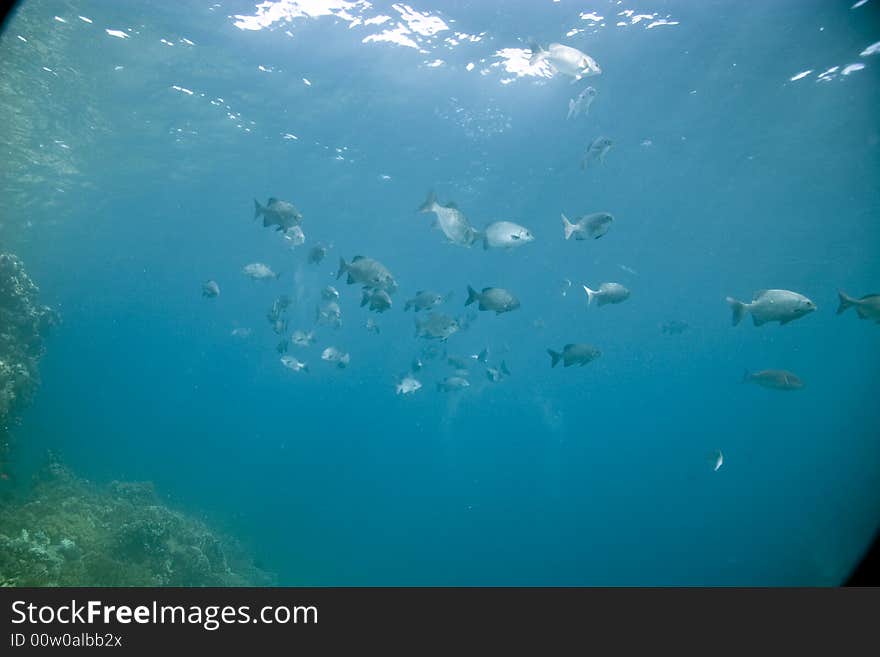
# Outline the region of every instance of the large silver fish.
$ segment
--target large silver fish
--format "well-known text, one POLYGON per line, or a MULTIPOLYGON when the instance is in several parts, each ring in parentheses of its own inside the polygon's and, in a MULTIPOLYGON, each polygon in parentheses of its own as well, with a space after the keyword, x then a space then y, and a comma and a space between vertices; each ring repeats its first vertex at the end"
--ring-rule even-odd
POLYGON ((558 72, 573 78, 572 83, 577 82, 583 78, 602 74, 602 70, 596 61, 590 56, 575 48, 557 43, 551 43, 546 50, 536 43, 530 45, 531 50, 530 65, 535 65, 542 61, 546 61, 558 72))
POLYGON ((344 273, 348 273, 347 284, 360 284, 366 287, 384 290, 392 294, 397 288, 397 283, 388 269, 381 263, 374 259, 362 256, 355 256, 350 263, 346 263, 345 259, 341 257, 336 279, 339 279, 344 273))
POLYGON ((267 204, 263 206, 254 198, 254 219, 263 215, 263 227, 275 226, 278 231, 287 230, 302 223, 303 217, 299 210, 292 203, 274 198, 268 198, 267 204))
POLYGON ((748 304, 727 296, 726 300, 732 310, 732 322, 734 326, 738 325, 747 313, 751 314, 755 326, 760 326, 768 322, 776 321, 783 325, 808 314, 816 310, 816 305, 808 298, 800 294, 788 290, 772 289, 754 292, 753 300, 748 304))
POLYGON ((613 145, 613 141, 609 138, 604 136, 599 136, 590 143, 585 152, 581 162, 581 168, 586 169, 591 161, 598 160, 600 164, 604 164, 606 154, 610 150, 613 145))
POLYGON ((600 212, 578 217, 574 223, 569 220, 564 213, 561 215, 563 223, 565 240, 569 240, 572 236, 577 241, 592 239, 598 239, 607 233, 614 219, 610 213, 604 212, 600 212))
POLYGON ((487 249, 491 247, 496 248, 510 249, 524 245, 530 242, 534 241, 534 237, 527 228, 515 223, 507 221, 498 221, 487 226, 483 233, 483 248, 487 249))
POLYGON ((436 224, 451 243, 469 247, 481 236, 480 232, 473 228, 466 216, 462 213, 454 203, 449 203, 441 206, 437 201, 435 194, 431 192, 424 203, 420 206, 419 211, 424 213, 433 212, 436 216, 436 224))
POLYGON ((498 314, 518 309, 520 306, 520 302, 512 293, 505 289, 501 288, 488 287, 479 292, 470 286, 468 286, 468 297, 464 305, 466 306, 478 301, 479 310, 484 311, 488 310, 494 311, 498 314))
POLYGON ((629 298, 630 294, 629 290, 621 284, 612 282, 606 282, 601 284, 597 290, 590 289, 587 285, 582 285, 588 297, 588 304, 589 306, 595 298, 599 307, 608 304, 615 304, 620 303, 629 298))
POLYGON ((574 99, 570 99, 567 119, 576 118, 583 112, 585 116, 589 115, 590 107, 597 95, 597 91, 592 86, 588 86, 574 99))

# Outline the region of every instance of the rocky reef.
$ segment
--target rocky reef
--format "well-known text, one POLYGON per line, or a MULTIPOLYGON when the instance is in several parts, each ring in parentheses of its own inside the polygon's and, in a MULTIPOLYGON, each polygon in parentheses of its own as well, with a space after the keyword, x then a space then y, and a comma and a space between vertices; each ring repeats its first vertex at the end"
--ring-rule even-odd
POLYGON ((51 326, 58 323, 59 315, 54 310, 37 302, 38 288, 27 274, 21 261, 17 256, 0 252, 0 474, 9 455, 8 428, 17 413, 30 399, 39 383, 38 368, 39 361, 44 352, 44 339, 51 326))
POLYGON ((24 502, 0 507, 0 586, 267 586, 276 583, 272 575, 256 567, 235 540, 212 531, 201 521, 169 508, 160 501, 150 483, 113 482, 101 488, 78 478, 52 454, 47 463, 35 479, 35 485, 24 502))

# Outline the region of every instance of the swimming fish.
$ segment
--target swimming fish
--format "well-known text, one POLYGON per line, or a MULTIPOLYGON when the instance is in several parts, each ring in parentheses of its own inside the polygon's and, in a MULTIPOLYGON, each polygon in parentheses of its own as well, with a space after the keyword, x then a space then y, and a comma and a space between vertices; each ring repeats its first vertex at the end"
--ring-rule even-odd
POLYGON ((404 310, 407 311, 412 307, 416 313, 422 310, 428 310, 447 301, 451 298, 451 292, 445 295, 430 291, 417 291, 415 295, 412 299, 405 301, 404 310))
POLYGON ((254 219, 263 215, 263 227, 276 226, 277 231, 286 230, 303 222, 303 216, 299 211, 292 203, 274 198, 268 198, 267 204, 263 206, 254 198, 254 219))
POLYGON ((202 284, 202 296, 208 298, 214 298, 220 295, 220 290, 219 286, 216 281, 212 280, 208 280, 202 284))
POLYGON ((584 366, 599 357, 601 353, 598 349, 589 344, 583 343, 571 343, 565 345, 560 353, 550 349, 546 349, 551 358, 551 368, 556 366, 559 361, 563 361, 564 367, 568 367, 572 365, 584 366))
POLYGON ((742 382, 755 383, 764 387, 782 390, 795 390, 803 388, 804 384, 798 376, 791 372, 783 370, 765 370, 752 373, 746 370, 743 377, 742 382))
POLYGON ((444 341, 460 329, 459 321, 443 313, 430 313, 423 319, 416 316, 416 337, 421 337, 427 339, 436 339, 444 341))
POLYGON ((670 335, 677 335, 683 333, 689 328, 689 324, 681 320, 670 320, 660 325, 660 329, 663 334, 670 335))
POLYGON ((804 316, 816 310, 816 305, 809 299, 801 294, 786 290, 773 289, 769 290, 760 290, 754 293, 751 303, 744 303, 728 296, 726 300, 732 310, 732 322, 734 326, 738 325, 747 313, 751 314, 755 326, 760 326, 768 322, 777 321, 782 325, 804 316))
POLYGON ((349 264, 341 257, 336 279, 339 279, 344 273, 348 273, 347 284, 360 284, 366 287, 384 290, 392 294, 397 288, 397 283, 388 269, 381 263, 375 259, 356 255, 349 264))
POLYGON ((338 328, 342 326, 341 315, 341 307, 334 301, 326 301, 316 307, 316 322, 338 328))
POLYGON ((515 223, 506 221, 498 221, 487 226, 483 233, 483 247, 486 251, 489 247, 508 249, 521 246, 534 241, 534 237, 527 228, 515 223))
POLYGON ((329 285, 322 288, 321 295, 322 299, 330 301, 334 301, 338 300, 340 295, 338 291, 335 287, 329 285))
POLYGON ((328 250, 328 247, 322 243, 318 243, 309 250, 307 261, 310 264, 319 264, 324 258, 328 250))
POLYGON ((558 72, 573 78, 572 83, 577 82, 583 78, 602 74, 602 70, 594 59, 576 48, 557 43, 551 43, 546 50, 536 43, 530 44, 531 54, 529 62, 530 66, 534 66, 542 61, 546 61, 558 72))
POLYGON ((588 305, 590 305, 595 297, 598 307, 608 304, 615 304, 620 303, 629 298, 630 294, 629 290, 622 285, 618 283, 611 282, 611 283, 606 282, 601 284, 597 290, 590 289, 587 285, 582 285, 588 297, 588 305))
POLYGON ((324 349, 321 355, 322 360, 332 363, 335 363, 338 368, 343 369, 350 363, 350 354, 332 346, 324 349))
POLYGON ((447 392, 464 389, 470 386, 469 380, 461 376, 450 376, 436 383, 437 390, 447 392))
POLYGON ((870 319, 880 324, 880 294, 869 294, 857 299, 849 296, 842 291, 838 291, 839 299, 839 305, 836 314, 841 314, 851 307, 855 307, 858 315, 860 319, 870 319))
POLYGON ((502 361, 499 368, 487 367, 486 372, 487 377, 492 383, 499 382, 505 376, 509 376, 510 372, 506 365, 505 361, 502 361))
POLYGON ((253 263, 244 266, 242 270, 243 274, 254 280, 261 280, 276 279, 280 277, 280 275, 273 272, 270 267, 262 263, 253 263))
POLYGON ((468 297, 464 305, 466 306, 478 301, 478 306, 480 311, 490 310, 499 314, 520 308, 520 302, 512 293, 505 289, 501 288, 488 287, 478 292, 468 285, 468 297))
POLYGON ((305 242, 305 234, 300 226, 296 225, 288 229, 284 230, 284 239, 289 242, 291 249, 301 245, 305 242))
POLYGON ((586 169, 591 161, 598 160, 600 164, 604 164, 606 154, 614 144, 611 139, 603 136, 599 136, 590 143, 585 152, 581 162, 581 169, 586 169))
POLYGON ((307 364, 296 359, 290 356, 283 356, 280 360, 283 366, 295 372, 310 372, 307 364))
POLYGON ((306 332, 305 330, 294 330, 291 336, 291 342, 295 345, 301 347, 307 347, 314 343, 316 339, 313 331, 306 332))
POLYGON ((433 212, 436 217, 436 224, 450 242, 463 246, 469 247, 481 236, 480 232, 473 228, 466 216, 460 211, 455 203, 439 204, 434 193, 430 192, 425 201, 419 208, 420 213, 433 212))
POLYGON ((411 376, 406 376, 396 385, 396 394, 401 395, 406 395, 411 394, 421 389, 422 385, 418 380, 411 376))
POLYGON ((561 216, 563 224, 565 240, 569 240, 572 236, 577 241, 581 241, 589 239, 598 239, 607 233, 614 219, 612 214, 605 212, 600 212, 578 217, 574 223, 570 222, 564 213, 561 216))
POLYGON ((583 112, 585 116, 589 115, 590 107, 597 95, 597 91, 592 86, 588 86, 574 99, 570 99, 569 103, 567 119, 576 118, 583 112))
POLYGON ((377 289, 367 288, 363 290, 360 306, 362 307, 369 304, 369 310, 381 313, 392 307, 392 300, 388 293, 382 289, 377 289))
POLYGON ((365 323, 365 327, 367 331, 372 333, 379 334, 380 332, 380 327, 378 323, 372 318, 368 318, 365 323))

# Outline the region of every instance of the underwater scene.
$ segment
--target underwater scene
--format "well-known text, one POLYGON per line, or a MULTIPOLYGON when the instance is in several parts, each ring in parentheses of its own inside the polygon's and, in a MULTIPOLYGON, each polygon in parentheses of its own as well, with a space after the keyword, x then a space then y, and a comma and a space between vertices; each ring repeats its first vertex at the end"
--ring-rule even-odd
POLYGON ((858 563, 880 526, 880 0, 691 1, 687 0, 308 0, 133 2, 25 0, 6 16, 0 38, 0 576, 1 586, 445 586, 840 585, 858 563))

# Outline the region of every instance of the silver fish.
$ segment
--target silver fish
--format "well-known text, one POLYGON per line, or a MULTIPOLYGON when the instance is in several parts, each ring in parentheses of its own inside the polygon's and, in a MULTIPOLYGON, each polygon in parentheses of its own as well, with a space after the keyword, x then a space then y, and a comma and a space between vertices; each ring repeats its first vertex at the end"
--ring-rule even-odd
POLYGON ((245 275, 254 280, 261 280, 276 279, 280 277, 280 275, 273 272, 270 267, 262 263, 252 263, 243 267, 242 272, 245 275))
POLYGON ((202 284, 202 296, 208 298, 214 298, 220 295, 220 290, 219 286, 216 281, 212 280, 208 280, 202 284))
POLYGON ((565 345, 560 353, 550 349, 546 349, 551 358, 551 367, 555 367, 560 360, 564 362, 564 367, 568 367, 572 365, 584 366, 599 357, 601 353, 598 349, 589 344, 581 343, 571 343, 565 345))
POLYGON ((567 119, 576 118, 583 112, 585 116, 589 115, 590 107, 597 95, 597 91, 592 86, 588 86, 574 99, 569 99, 569 105, 567 119))
POLYGON ((510 372, 506 365, 505 361, 503 360, 498 368, 492 367, 487 367, 486 372, 487 378, 494 383, 501 381, 504 376, 509 376, 510 372))
POLYGON ((283 366, 295 372, 309 372, 309 368, 307 364, 296 359, 290 356, 284 356, 279 359, 283 366))
POLYGON ((562 74, 573 78, 572 83, 577 82, 583 78, 602 74, 602 70, 594 59, 576 48, 557 43, 551 43, 545 51, 539 44, 534 43, 530 45, 531 53, 529 63, 532 67, 543 61, 547 61, 553 69, 562 74))
POLYGON ((341 307, 334 301, 327 301, 317 306, 316 311, 316 322, 338 328, 342 326, 341 313, 341 307))
POLYGON ((436 339, 444 341, 460 329, 458 320, 442 313, 430 313, 423 319, 416 316, 416 336, 428 339, 436 339))
POLYGON ((470 386, 470 384, 468 380, 461 376, 450 376, 437 383, 437 390, 447 392, 464 389, 470 386))
POLYGON ((294 330, 291 336, 291 342, 295 345, 301 347, 307 347, 314 343, 316 339, 313 331, 306 332, 305 330, 294 330))
POLYGON ((344 273, 348 273, 347 284, 360 284, 366 287, 384 290, 392 294, 397 288, 397 283, 388 269, 381 263, 374 259, 361 256, 355 256, 350 264, 345 262, 344 258, 340 258, 340 263, 337 275, 338 280, 344 273))
POLYGON ((365 322, 365 327, 367 331, 372 333, 379 334, 380 332, 380 326, 374 319, 370 318, 365 322))
POLYGON ((324 349, 321 355, 322 360, 332 363, 335 363, 338 368, 342 369, 348 366, 350 359, 350 354, 332 346, 324 349))
POLYGON ((405 302, 404 310, 407 311, 412 307, 416 313, 422 310, 428 310, 449 300, 451 293, 444 295, 430 291, 417 291, 415 296, 411 299, 405 302))
POLYGON ((857 299, 849 296, 842 291, 838 291, 839 301, 839 305, 836 314, 841 314, 851 307, 855 307, 859 318, 862 319, 870 319, 880 324, 880 294, 869 294, 857 299))
POLYGON ((612 139, 602 136, 593 140, 587 148, 581 162, 581 169, 586 169, 591 161, 598 160, 600 164, 604 164, 606 153, 612 148, 613 144, 612 139))
POLYGON ((284 238, 289 244, 292 249, 305 243, 305 234, 300 226, 296 225, 284 230, 284 238))
POLYGON ((745 371, 743 378, 743 383, 755 383, 764 387, 782 390, 797 390, 804 387, 802 380, 796 375, 791 372, 783 370, 764 370, 752 373, 745 371))
POLYGON ((360 306, 362 307, 369 304, 369 310, 381 313, 392 307, 392 300, 389 294, 384 289, 377 289, 367 288, 363 290, 360 306))
POLYGON ((615 304, 620 303, 628 299, 630 295, 629 290, 621 284, 612 282, 610 283, 606 282, 601 284, 597 290, 590 289, 587 285, 582 285, 588 297, 588 305, 590 305, 595 297, 598 307, 608 304, 615 304))
POLYGON ((504 221, 498 221, 487 226, 483 233, 483 245, 484 251, 490 247, 508 249, 521 246, 534 241, 534 237, 527 228, 512 222, 504 221))
POLYGON ((451 243, 469 247, 480 237, 480 233, 471 225, 467 218, 453 202, 441 206, 437 201, 435 194, 431 192, 424 203, 420 206, 419 211, 424 213, 433 212, 436 217, 436 224, 451 243))
POLYGON ((401 395, 406 395, 411 394, 421 389, 422 385, 418 380, 411 376, 406 376, 396 385, 396 394, 401 395))
POLYGON ((782 325, 804 316, 816 310, 816 305, 809 299, 801 294, 786 290, 773 289, 769 290, 761 290, 754 293, 751 303, 744 303, 728 296, 726 300, 732 310, 732 322, 734 326, 738 325, 747 313, 751 314, 755 326, 760 326, 768 322, 777 321, 782 325))
POLYGON ((494 311, 498 314, 518 309, 520 306, 520 302, 512 293, 505 289, 499 288, 488 287, 478 292, 468 285, 468 297, 464 305, 466 306, 478 301, 480 311, 494 311))
POLYGON ((329 285, 322 288, 321 295, 322 299, 330 301, 334 301, 338 300, 340 295, 338 291, 335 287, 329 285))
POLYGON ((591 239, 598 239, 607 233, 614 219, 612 214, 605 212, 600 212, 578 217, 574 223, 570 222, 564 213, 561 216, 563 224, 565 240, 569 240, 573 236, 576 241, 581 241, 591 239))
POLYGON ((292 203, 274 198, 268 198, 267 204, 263 206, 254 198, 254 220, 263 215, 263 227, 275 226, 277 231, 286 230, 302 223, 303 217, 299 211, 292 203))
POLYGON ((322 243, 318 243, 309 250, 308 256, 307 260, 309 264, 317 264, 321 262, 326 255, 328 247, 322 243))

